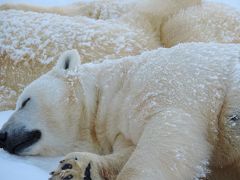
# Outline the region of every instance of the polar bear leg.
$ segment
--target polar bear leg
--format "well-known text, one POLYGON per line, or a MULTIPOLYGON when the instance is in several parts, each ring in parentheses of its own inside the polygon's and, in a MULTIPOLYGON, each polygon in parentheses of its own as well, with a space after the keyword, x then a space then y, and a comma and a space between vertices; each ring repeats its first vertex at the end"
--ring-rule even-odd
POLYGON ((132 144, 125 140, 121 134, 116 139, 115 143, 113 146, 113 153, 108 155, 103 156, 91 153, 83 152, 74 152, 67 155, 60 163, 58 167, 55 171, 51 172, 52 178, 51 176, 50 180, 54 180, 69 179, 74 180, 91 179, 96 180, 107 179, 111 180, 115 179, 129 158, 131 154, 135 148, 132 144))
POLYGON ((211 147, 208 143, 206 138, 207 134, 207 122, 204 118, 202 119, 197 116, 196 117, 180 109, 170 108, 159 114, 147 124, 136 148, 132 155, 117 178, 117 180, 160 180, 189 180, 199 176, 204 177, 206 174, 208 161, 211 151, 211 147))

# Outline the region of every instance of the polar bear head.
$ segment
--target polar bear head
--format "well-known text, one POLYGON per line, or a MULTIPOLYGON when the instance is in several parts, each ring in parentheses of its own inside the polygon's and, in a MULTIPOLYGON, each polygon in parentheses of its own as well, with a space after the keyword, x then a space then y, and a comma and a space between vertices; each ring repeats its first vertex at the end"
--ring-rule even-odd
MULTIPOLYGON (((88 110, 86 107, 89 103, 86 97, 83 97, 85 91, 95 91, 91 88, 85 89, 83 87, 84 82, 80 80, 81 75, 77 76, 69 74, 74 71, 76 67, 80 67, 80 56, 76 50, 72 50, 66 52, 60 57, 56 66, 49 72, 33 82, 25 88, 23 92, 18 99, 15 111, 8 121, 4 125, 0 132, 0 146, 11 153, 22 155, 61 155, 73 151, 94 151, 91 135, 91 123, 86 121, 88 114, 88 110)), ((93 96, 88 99, 93 100, 93 96)), ((86 73, 82 73, 86 76, 86 73)))

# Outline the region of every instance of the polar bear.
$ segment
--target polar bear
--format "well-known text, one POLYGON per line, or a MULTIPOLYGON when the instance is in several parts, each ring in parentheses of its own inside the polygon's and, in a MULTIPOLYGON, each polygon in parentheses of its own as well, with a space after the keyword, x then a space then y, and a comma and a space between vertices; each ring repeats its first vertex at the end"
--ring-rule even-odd
MULTIPOLYGON (((144 53, 138 56, 127 57, 114 61, 107 60, 101 63, 81 64, 79 53, 75 50, 67 51, 60 57, 56 65, 52 70, 33 82, 24 89, 17 102, 16 110, 0 131, 0 146, 11 153, 21 155, 61 155, 69 153, 52 174, 51 180, 68 179, 80 180, 84 179, 151 180, 182 180, 207 177, 209 171, 228 167, 238 162, 240 155, 239 106, 240 96, 240 45, 232 44, 218 44, 191 43, 178 45, 172 48, 162 48, 144 53)), ((240 178, 230 173, 231 180, 240 178)))
POLYGON ((52 68, 56 61, 59 54, 68 49, 77 49, 81 54, 82 62, 100 61, 104 59, 114 59, 131 55, 137 55, 144 51, 155 49, 159 47, 171 47, 179 43, 190 42, 207 42, 240 43, 240 13, 236 10, 221 5, 202 2, 199 0, 146 0, 142 1, 134 0, 91 0, 90 2, 82 1, 76 4, 60 7, 48 8, 17 4, 7 4, 0 6, 0 18, 0 33, 5 35, 0 36, 0 70, 2 79, 0 79, 0 110, 7 109, 13 109, 17 98, 25 86, 38 77, 52 68), (22 10, 16 11, 11 9, 22 10))

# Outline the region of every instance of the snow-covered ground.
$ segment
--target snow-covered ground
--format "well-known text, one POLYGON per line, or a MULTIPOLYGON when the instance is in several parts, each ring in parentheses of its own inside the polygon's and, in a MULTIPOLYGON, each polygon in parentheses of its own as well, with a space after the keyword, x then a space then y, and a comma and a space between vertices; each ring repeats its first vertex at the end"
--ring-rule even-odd
MULTIPOLYGON (((14 180, 19 179, 30 180, 34 179, 35 180, 43 180, 48 178, 49 177, 48 173, 56 166, 60 158, 53 158, 31 157, 20 157, 12 155, 10 155, 2 150, 0 150, 0 163, 1 175, 0 179, 3 180, 14 180)), ((53 6, 54 5, 63 5, 68 4, 73 2, 77 2, 77 0, 57 0, 59 1, 53 0, 0 0, 0 4, 3 3, 31 3, 35 5, 53 6)), ((240 0, 210 0, 212 1, 219 2, 231 5, 233 7, 240 9, 240 0)), ((0 112, 0 128, 4 122, 9 118, 13 111, 6 111, 4 112, 0 112)))
POLYGON ((56 5, 54 6, 58 5, 56 6, 65 5, 71 3, 73 3, 78 1, 80 0, 0 0, 0 3, 25 3, 29 4, 30 3, 36 5, 49 6, 53 6, 56 5))

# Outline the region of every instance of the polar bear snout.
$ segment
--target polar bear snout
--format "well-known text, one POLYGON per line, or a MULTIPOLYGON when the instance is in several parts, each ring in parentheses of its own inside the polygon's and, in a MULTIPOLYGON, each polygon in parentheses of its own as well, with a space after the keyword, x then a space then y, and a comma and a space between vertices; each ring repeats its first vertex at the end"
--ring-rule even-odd
POLYGON ((0 147, 12 154, 18 154, 25 150, 27 148, 31 146, 41 139, 41 132, 38 130, 28 131, 24 129, 26 128, 20 128, 22 129, 14 130, 13 130, 9 132, 0 132, 0 147))

